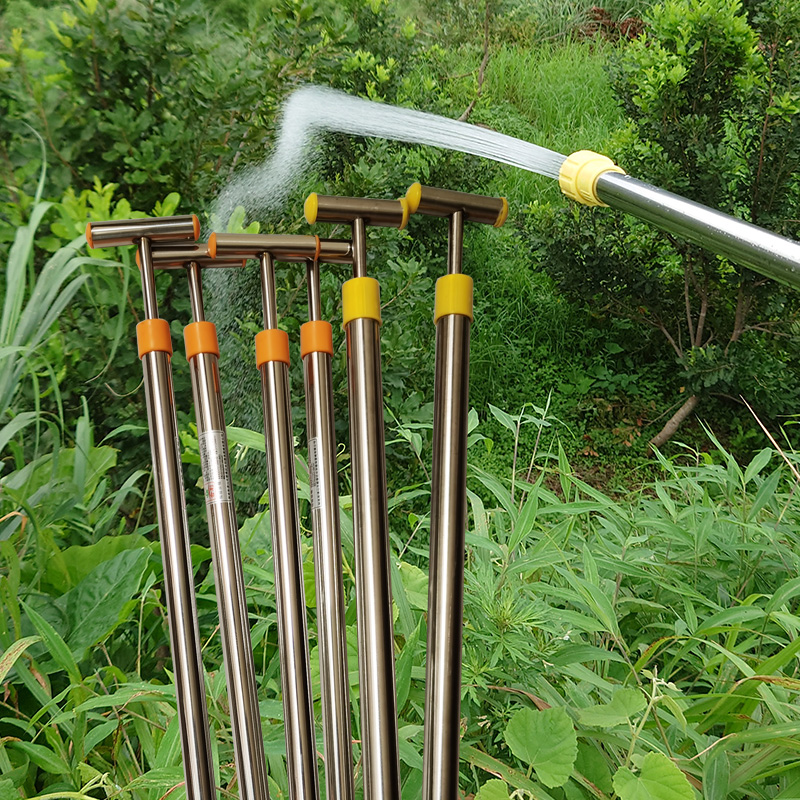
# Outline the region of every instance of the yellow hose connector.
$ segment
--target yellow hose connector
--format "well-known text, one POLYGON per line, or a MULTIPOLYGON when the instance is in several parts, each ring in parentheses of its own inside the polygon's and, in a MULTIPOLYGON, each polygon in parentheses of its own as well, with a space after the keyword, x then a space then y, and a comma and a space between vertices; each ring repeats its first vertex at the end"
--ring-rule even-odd
POLYGON ((605 172, 626 173, 608 157, 589 150, 581 150, 570 155, 562 164, 559 175, 559 185, 563 193, 568 197, 587 206, 607 206, 598 197, 596 191, 597 178, 605 172))

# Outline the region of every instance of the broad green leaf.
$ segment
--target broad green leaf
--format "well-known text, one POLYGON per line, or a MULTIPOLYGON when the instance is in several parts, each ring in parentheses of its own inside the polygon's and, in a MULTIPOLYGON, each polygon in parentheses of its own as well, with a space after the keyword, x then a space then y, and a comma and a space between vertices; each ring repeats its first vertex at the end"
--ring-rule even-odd
POLYGON ((41 640, 39 636, 30 636, 19 640, 13 643, 0 657, 0 683, 4 682, 6 677, 16 661, 28 647, 41 640))
POLYGON ((522 709, 511 718, 504 732, 504 737, 514 755, 532 766, 538 779, 549 788, 563 785, 570 778, 577 755, 577 738, 571 721, 564 709, 558 707, 537 711, 522 709))
POLYGON ((576 771, 606 794, 610 794, 613 790, 611 774, 608 762, 597 745, 589 742, 581 741, 578 746, 578 754, 575 765, 576 771))
POLYGON ((509 796, 507 784, 500 780, 493 779, 483 784, 478 792, 475 796, 474 800, 508 800, 509 796))
POLYGON ((86 546, 75 545, 67 548, 61 552, 61 563, 58 568, 48 562, 45 574, 48 582, 61 592, 65 593, 80 582, 96 567, 100 564, 111 559, 122 551, 144 547, 148 545, 147 538, 138 534, 114 536, 105 536, 94 544, 86 546))
POLYGON ((613 779, 613 787, 620 800, 694 800, 695 794, 686 777, 671 760, 662 754, 650 752, 643 758, 639 774, 635 775, 628 769, 624 767, 618 770, 613 779))
POLYGON ((591 726, 604 728, 613 727, 623 723, 644 709, 647 701, 639 690, 631 688, 623 688, 616 691, 608 703, 581 709, 578 714, 581 724, 591 726))
POLYGON ((399 565, 399 572, 411 607, 427 612, 428 594, 428 576, 423 570, 412 564, 402 561, 399 565))
POLYGON ((82 581, 63 597, 63 601, 70 627, 70 633, 67 643, 80 661, 87 649, 105 638, 126 618, 132 607, 131 602, 135 595, 145 572, 150 554, 149 550, 142 548, 121 552, 109 561, 100 564, 82 581))
POLYGON ((18 750, 26 754, 32 762, 45 771, 52 774, 68 775, 70 771, 69 765, 59 756, 46 746, 24 741, 12 741, 7 742, 7 746, 18 750))

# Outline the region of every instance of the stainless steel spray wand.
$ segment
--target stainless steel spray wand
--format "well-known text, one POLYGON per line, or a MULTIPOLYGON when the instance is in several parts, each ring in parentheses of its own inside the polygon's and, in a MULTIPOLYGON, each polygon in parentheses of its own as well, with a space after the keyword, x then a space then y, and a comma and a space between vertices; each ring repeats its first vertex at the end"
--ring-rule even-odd
POLYGON ((156 246, 152 253, 155 268, 184 268, 187 274, 193 321, 184 330, 187 360, 190 368, 215 581, 239 795, 242 800, 269 800, 267 773, 243 571, 234 500, 218 364, 219 350, 215 324, 205 320, 201 270, 209 268, 242 268, 244 260, 220 260, 211 258, 206 244, 156 246))
POLYGON ((187 798, 191 800, 215 800, 216 792, 211 751, 192 568, 171 369, 172 347, 168 321, 159 318, 150 242, 179 242, 195 241, 199 235, 199 223, 195 215, 88 223, 85 236, 90 248, 115 247, 137 244, 141 272, 145 319, 137 327, 138 353, 142 361, 153 466, 153 474, 164 571, 164 591, 166 598, 187 798))
POLYGON ((462 251, 464 222, 475 222, 501 227, 509 213, 506 200, 422 186, 418 183, 411 186, 406 195, 411 212, 447 218, 449 225, 447 274, 437 280, 434 318, 436 334, 428 608, 422 799, 427 800, 454 800, 458 795, 465 537, 467 518, 466 476, 467 464, 469 361, 470 328, 473 316, 473 279, 462 273, 462 251))
POLYGON ((347 360, 353 495, 353 516, 356 569, 362 750, 364 797, 368 800, 400 800, 399 748, 395 674, 383 410, 383 397, 380 358, 380 289, 377 281, 366 276, 366 225, 404 228, 408 218, 408 206, 405 200, 396 201, 322 196, 312 193, 305 202, 305 216, 309 223, 321 222, 349 224, 352 230, 353 278, 343 283, 343 319, 347 340, 347 360))

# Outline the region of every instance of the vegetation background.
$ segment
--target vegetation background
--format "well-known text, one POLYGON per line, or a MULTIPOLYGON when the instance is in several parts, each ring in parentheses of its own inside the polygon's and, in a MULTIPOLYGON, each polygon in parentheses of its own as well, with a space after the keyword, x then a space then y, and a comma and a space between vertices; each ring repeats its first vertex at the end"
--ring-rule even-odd
MULTIPOLYGON (((131 339, 142 306, 131 252, 88 250, 82 234, 88 220, 196 212, 209 224, 215 197, 236 174, 263 160, 275 141, 281 101, 298 85, 314 83, 483 125, 567 153, 587 147, 609 153, 634 175, 794 237, 800 220, 800 5, 794 0, 686 0, 594 7, 581 0, 397 1, 11 0, 0 5, 0 386, 0 798, 178 798, 184 795, 139 365, 131 339)), ((461 154, 332 134, 282 210, 212 222, 233 229, 303 232, 302 201, 308 191, 396 198, 412 181, 508 197, 512 215, 503 230, 468 230, 465 268, 477 281, 471 376, 471 421, 460 793, 480 800, 503 798, 799 798, 798 500, 794 418, 799 392, 797 298, 781 286, 608 210, 582 211, 562 198, 553 181, 461 154)), ((415 218, 406 232, 370 230, 384 305, 383 346, 403 798, 420 795, 433 358, 432 287, 445 262, 441 221, 415 218)), ((272 797, 287 796, 275 608, 259 402, 250 359, 251 335, 259 327, 256 279, 245 272, 232 283, 208 281, 209 304, 223 340, 223 377, 272 797)), ((237 793, 186 362, 177 347, 174 362, 213 738, 221 796, 237 793)), ((334 357, 353 706, 358 701, 343 347, 338 337, 334 357)), ((303 275, 289 268, 279 273, 281 323, 293 337, 305 317, 303 275)), ((158 276, 160 310, 178 337, 189 316, 184 280, 166 273, 158 276)), ((293 372, 302 514, 308 510, 300 376, 293 372)), ((337 319, 342 270, 324 278, 324 316, 337 319)), ((313 580, 307 597, 312 649, 316 646, 313 580)), ((357 758, 360 720, 352 715, 357 758)))

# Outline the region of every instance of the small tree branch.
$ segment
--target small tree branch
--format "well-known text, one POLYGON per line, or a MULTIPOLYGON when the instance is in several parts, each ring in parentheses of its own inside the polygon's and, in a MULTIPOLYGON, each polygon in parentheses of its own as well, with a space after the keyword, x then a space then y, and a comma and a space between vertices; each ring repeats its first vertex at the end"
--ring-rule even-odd
POLYGON ((649 442, 648 454, 652 454, 653 449, 661 446, 671 439, 685 419, 692 413, 698 402, 698 397, 695 395, 691 395, 671 418, 667 422, 659 433, 654 436, 649 442))
POLYGON ((463 122, 467 121, 482 93, 482 89, 485 78, 485 72, 490 56, 489 46, 490 42, 490 21, 491 13, 490 4, 491 0, 486 0, 485 7, 484 30, 483 56, 478 73, 478 85, 476 95, 458 120, 463 122))

